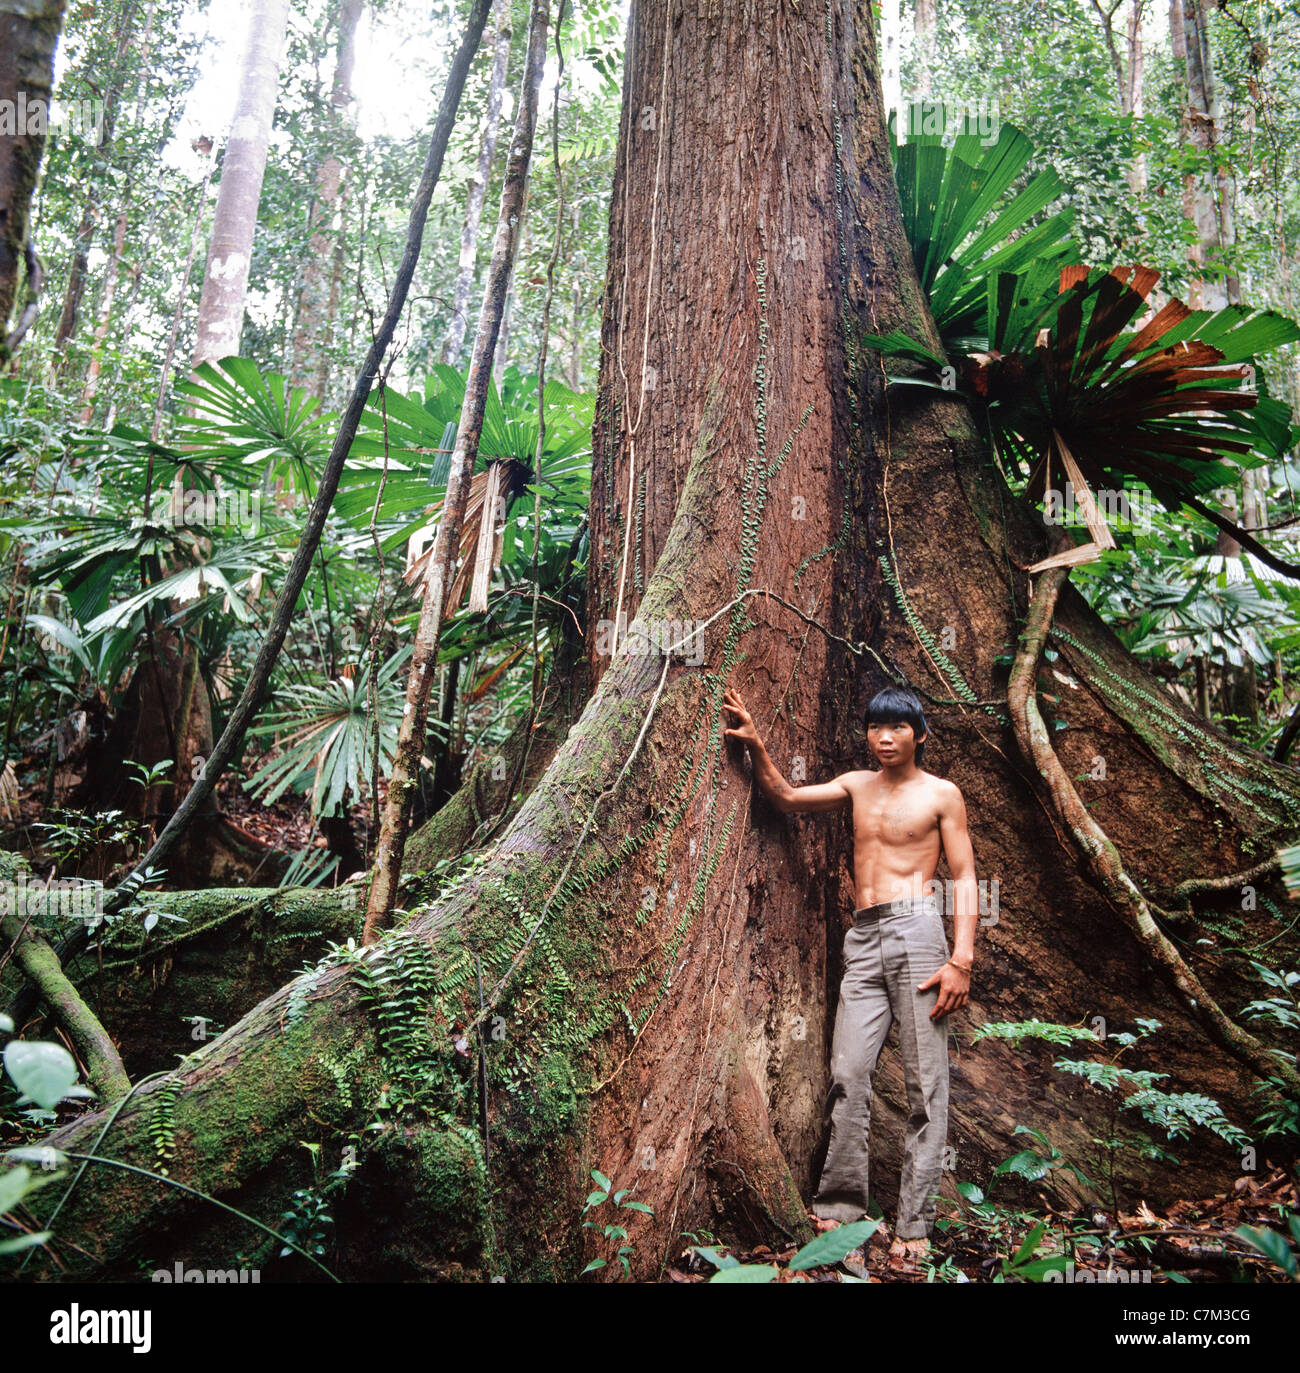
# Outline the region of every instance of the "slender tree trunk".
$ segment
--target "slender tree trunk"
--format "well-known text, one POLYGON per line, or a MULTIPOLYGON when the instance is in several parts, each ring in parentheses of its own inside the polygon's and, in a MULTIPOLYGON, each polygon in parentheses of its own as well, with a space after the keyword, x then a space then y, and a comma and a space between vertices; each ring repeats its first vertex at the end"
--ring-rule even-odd
MULTIPOLYGON (((1128 57, 1125 93, 1121 108, 1123 113, 1130 114, 1137 120, 1144 115, 1144 49, 1142 39, 1143 12, 1145 0, 1129 0, 1127 19, 1127 45, 1128 57)), ((1144 152, 1137 152, 1125 175, 1130 189, 1136 197, 1146 193, 1148 182, 1147 164, 1144 152)))
POLYGON ((572 292, 572 305, 569 361, 567 371, 567 384, 572 391, 581 391, 582 374, 581 370, 583 329, 583 295, 581 285, 575 281, 572 292))
POLYGON ((412 806, 428 725, 428 701, 438 660, 438 645, 452 573, 482 429, 493 356, 515 255, 537 119, 537 99, 541 86, 550 8, 549 0, 534 0, 529 17, 529 39, 504 184, 501 188, 501 207, 474 344, 448 480, 434 540, 406 688, 406 700, 394 758, 365 917, 365 942, 372 944, 395 901, 412 806))
MULTIPOLYGON (((1092 6, 1099 19, 1115 79, 1120 115, 1140 115, 1142 111, 1143 89, 1143 51, 1141 39, 1141 25, 1144 0, 1128 0, 1123 56, 1114 27, 1115 9, 1103 4, 1102 0, 1092 0, 1092 6)), ((1137 196, 1146 188, 1145 154, 1138 153, 1125 172, 1130 191, 1137 196)))
MULTIPOLYGON (((631 11, 604 306, 589 545, 585 707, 489 852, 372 949, 340 955, 286 986, 121 1109, 97 1149, 117 1161, 153 1161, 160 1121, 175 1138, 172 1177, 272 1223, 313 1175, 304 1140, 328 1169, 361 1136, 361 1166, 337 1206, 330 1263, 342 1277, 567 1279, 605 1257, 595 1281, 621 1272, 599 1232, 581 1225, 593 1166, 651 1208, 627 1222, 633 1278, 655 1278, 702 1227, 726 1242, 782 1245, 809 1236, 841 940, 853 902, 850 816, 782 816, 757 795, 743 755, 721 741, 720 696, 736 683, 787 776, 815 782, 868 763, 864 709, 884 683, 911 682, 928 706, 927 764, 965 793, 979 877, 1001 885, 980 931, 972 1005, 956 1025, 947 1200, 1020 1148, 1019 1124, 1042 1130, 1067 1157, 1091 1161, 1092 1139, 1109 1129, 1109 1102, 1053 1068, 1054 1050, 967 1039, 972 1025, 1007 1020, 1159 1019, 1162 1086, 1216 1097, 1236 1120, 1253 1119, 1252 1075, 1212 1042, 1056 822, 1011 727, 1006 660, 1030 608, 1025 567, 1043 555, 1043 527, 1010 495, 961 404, 929 389, 885 384, 907 366, 865 351, 860 335, 900 329, 938 349, 902 228, 883 124, 868 0, 727 10, 642 0, 631 11), (639 593, 622 573, 639 550, 649 574, 639 593), (485 1154, 476 1049, 487 1068, 485 1154)), ((1080 782, 1081 798, 1142 889, 1171 907, 1182 879, 1247 869, 1300 827, 1300 776, 1229 740, 1174 699, 1065 584, 1048 634, 1057 656, 1034 675, 1059 701, 1044 725, 1069 778, 1106 759, 1106 781, 1080 782)), ((69 1275, 122 1276, 165 1235, 183 1232, 194 1266, 251 1243, 248 1226, 148 1178, 92 1166, 56 1219, 55 1251, 69 1275)), ((1116 1184, 1129 1205, 1229 1186, 1238 1161, 1198 1139, 1181 1142, 1177 1170, 1121 1155, 1116 1184)), ((910 1110, 898 1056, 887 1055, 876 1077, 872 1121, 876 1192, 888 1210, 910 1110)), ((1243 1005, 1251 985, 1198 937, 1213 924, 1209 897, 1181 912, 1188 955, 1212 995, 1243 1005)), ((1239 911, 1244 939, 1271 938, 1283 966, 1295 966, 1297 939, 1263 912, 1239 911)), ((87 1153, 107 1121, 95 1113, 49 1136, 51 1145, 87 1153)), ((1087 1189, 1054 1176, 1065 1202, 1087 1189)))
POLYGON ((915 0, 914 15, 915 54, 916 71, 915 96, 923 98, 930 96, 936 40, 937 20, 937 0, 915 0))
POLYGON ((332 374, 331 349, 340 305, 343 279, 346 268, 347 235, 345 231, 352 194, 350 184, 345 182, 340 195, 339 206, 340 231, 335 234, 327 306, 318 353, 318 361, 314 392, 328 408, 332 374))
POLYGON ((881 0, 881 24, 880 41, 882 94, 886 119, 897 112, 899 137, 904 136, 904 117, 902 111, 901 50, 902 29, 901 0, 881 0))
POLYGON ((127 217, 125 210, 117 218, 112 248, 107 267, 103 289, 97 312, 97 318, 86 376, 81 396, 81 409, 79 420, 82 425, 89 425, 92 420, 105 347, 111 326, 117 287, 126 243, 127 217))
POLYGON ((1174 55, 1184 74, 1186 95, 1181 134, 1203 156, 1201 171, 1187 173, 1184 179, 1184 204, 1188 219, 1195 226, 1197 239, 1187 252, 1192 271, 1187 303, 1196 308, 1215 309, 1240 302, 1239 281, 1232 264, 1236 244, 1228 173, 1217 166, 1219 112, 1205 0, 1170 0, 1170 28, 1174 55))
POLYGON ((253 242, 270 135, 278 90, 278 76, 288 17, 288 0, 253 0, 234 117, 224 156, 199 312, 193 362, 195 366, 238 353, 253 242))
POLYGON ((29 326, 38 303, 40 277, 37 256, 30 242, 29 213, 45 143, 52 90, 54 57, 63 19, 66 0, 0 0, 0 106, 11 125, 0 133, 0 365, 11 355, 29 326), (20 311, 11 331, 10 319, 20 302, 20 311))
POLYGON ((475 275, 481 214, 494 156, 512 37, 509 0, 495 0, 493 11, 494 37, 493 61, 487 106, 481 137, 478 165, 469 186, 457 276, 454 290, 451 317, 440 355, 443 364, 458 365, 467 325, 467 316, 475 275))
MULTIPOLYGON (((288 0, 253 0, 240 77, 240 88, 223 162, 199 312, 193 361, 195 367, 238 353, 251 256, 273 116, 277 98, 279 65, 287 28, 288 0)), ((194 664, 195 645, 186 644, 177 652, 155 653, 155 667, 164 701, 194 703, 197 709, 179 714, 171 740, 175 779, 160 807, 160 818, 166 819, 181 802, 186 784, 197 775, 189 766, 192 759, 208 760, 213 752, 212 719, 203 682, 196 693, 187 674, 194 664)), ((184 847, 205 849, 217 811, 215 792, 210 790, 193 807, 205 820, 184 847)), ((83 423, 89 423, 98 371, 93 364, 84 397, 83 423)), ((184 501, 188 474, 182 466, 176 473, 173 491, 176 503, 184 501)), ((106 336, 110 317, 101 311, 101 328, 106 336)), ((145 716, 157 731, 157 712, 145 716)), ((111 312, 112 297, 106 285, 106 305, 111 312)))
POLYGON ((459 789, 461 782, 461 755, 454 749, 453 726, 458 696, 457 690, 461 660, 456 657, 446 664, 443 671, 444 680, 439 715, 445 741, 438 744, 434 757, 430 810, 434 813, 459 789))
MULTIPOLYGON (((110 329, 113 325, 113 311, 126 245, 126 236, 135 177, 129 171, 122 192, 122 200, 113 234, 113 253, 109 260, 95 325, 95 337, 81 395, 81 424, 89 424, 95 412, 95 398, 99 391, 99 379, 110 329)), ((140 44, 139 70, 136 77, 136 125, 138 129, 144 118, 144 99, 146 95, 148 62, 154 29, 154 17, 158 8, 155 0, 150 0, 140 44)), ((143 245, 136 243, 137 261, 132 270, 132 293, 126 305, 126 319, 129 319, 140 281, 140 259, 147 258, 153 224, 143 245)), ((113 414, 118 403, 110 400, 104 428, 113 428, 113 414)))
POLYGON ((428 707, 449 588, 483 422, 489 383, 506 292, 511 276, 532 150, 549 20, 549 0, 533 0, 524 72, 503 189, 496 236, 468 374, 464 401, 428 572, 409 674, 406 699, 375 857, 363 941, 372 944, 395 902, 413 799, 426 740, 428 707))
MULTIPOLYGON (((170 389, 172 371, 181 324, 189 294, 190 281, 203 219, 211 190, 210 169, 206 167, 196 190, 195 209, 192 221, 187 255, 172 317, 158 383, 158 390, 150 432, 155 441, 159 438, 165 406, 170 389)), ((211 155, 213 145, 209 139, 201 138, 192 145, 205 158, 211 155)))
MULTIPOLYGON (((1188 254, 1192 269, 1187 302, 1197 308, 1216 309, 1240 302, 1239 279, 1229 265, 1236 249, 1228 175, 1216 167, 1219 117, 1219 109, 1208 26, 1208 15, 1204 0, 1171 0, 1171 32, 1176 60, 1181 57, 1185 79, 1186 101, 1183 114, 1182 132, 1205 160, 1201 171, 1186 174, 1184 181, 1184 204, 1198 237, 1188 254), (1174 9, 1180 9, 1181 27, 1174 23, 1174 9)), ((1258 718, 1257 684, 1254 663, 1248 659, 1240 667, 1225 660, 1220 663, 1223 711, 1255 722, 1258 718)), ((1246 473, 1242 484, 1243 528, 1256 529, 1254 490, 1246 473)), ((1231 551, 1224 555, 1241 557, 1240 545, 1230 539, 1231 551)), ((1224 552, 1224 534, 1219 537, 1219 552, 1224 552)))
POLYGON ((66 348, 76 333, 81 301, 86 281, 89 252, 100 217, 102 196, 109 180, 106 175, 105 150, 111 148, 115 130, 119 95, 124 81, 124 65, 129 50, 135 11, 133 0, 128 0, 119 11, 116 50, 110 76, 103 84, 103 107, 90 175, 87 180, 82 215, 73 243, 72 255, 62 308, 55 333, 54 348, 58 358, 55 369, 61 373, 66 362, 66 348))
POLYGON ((335 288, 336 241, 339 234, 348 157, 352 154, 347 112, 355 97, 352 90, 356 33, 365 0, 340 0, 335 65, 330 101, 332 118, 325 136, 328 142, 317 168, 315 192, 310 214, 311 230, 297 309, 290 368, 290 382, 321 399, 321 376, 328 377, 328 362, 324 348, 335 288))

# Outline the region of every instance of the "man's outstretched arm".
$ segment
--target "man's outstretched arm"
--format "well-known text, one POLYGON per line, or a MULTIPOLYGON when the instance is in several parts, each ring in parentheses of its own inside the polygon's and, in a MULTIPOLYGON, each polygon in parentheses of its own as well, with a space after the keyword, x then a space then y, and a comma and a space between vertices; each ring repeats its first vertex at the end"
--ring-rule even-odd
POLYGON ((845 773, 827 783, 794 788, 784 777, 772 761, 758 733, 751 717, 737 693, 729 688, 724 695, 723 708, 737 721, 734 727, 724 729, 724 736, 739 739, 749 748, 755 780, 767 799, 782 812, 818 812, 839 810, 850 803, 851 795, 844 782, 845 773))

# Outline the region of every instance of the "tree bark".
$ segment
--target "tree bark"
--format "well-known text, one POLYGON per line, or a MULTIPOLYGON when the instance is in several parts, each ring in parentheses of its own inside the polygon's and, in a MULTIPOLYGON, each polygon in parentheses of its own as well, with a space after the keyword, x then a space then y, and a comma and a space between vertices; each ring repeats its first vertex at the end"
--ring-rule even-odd
POLYGON ((472 292, 477 260, 478 236, 482 210, 494 156, 512 37, 509 0, 495 0, 493 11, 494 39, 493 62, 477 167, 469 186, 456 283, 454 288, 451 317, 439 360, 442 364, 458 365, 467 325, 467 313, 472 292))
POLYGON ((410 668, 404 710, 388 786, 384 817, 376 847, 363 939, 371 944, 395 903, 413 800, 426 741, 428 707, 447 599, 485 413, 489 384, 507 287, 510 282, 532 151, 549 21, 549 0, 533 0, 523 79, 503 188, 495 242, 467 379, 465 394, 427 575, 410 668))
MULTIPOLYGON (((756 796, 741 753, 722 744, 720 695, 737 683, 786 775, 816 782, 867 762, 864 708, 883 683, 910 681, 926 701, 932 732, 926 763, 965 793, 980 878, 1000 880, 1000 904, 981 931, 971 1005, 953 1056, 950 1196, 1020 1148, 1017 1124, 1041 1128, 1067 1156, 1087 1160, 1109 1104, 1051 1067, 1055 1052, 964 1038, 984 1021, 1158 1018, 1168 1089, 1206 1092, 1249 1119, 1252 1075, 1205 1038, 1043 807, 1011 726, 1005 661, 1029 608, 1025 567, 1043 554, 1043 528, 1009 494, 959 402, 916 387, 887 388, 881 361, 856 340, 897 328, 939 348, 904 238, 885 136, 868 0, 832 0, 821 13, 782 4, 718 11, 645 0, 632 7, 613 205, 592 489, 587 636, 592 696, 489 855, 377 945, 285 986, 165 1080, 138 1089, 98 1148, 115 1159, 152 1159, 151 1122, 169 1122, 172 1175, 270 1221, 310 1176, 304 1139, 331 1165, 362 1131, 364 1161, 336 1216, 332 1262, 342 1277, 573 1279, 603 1242, 580 1222, 592 1166, 653 1208, 629 1222, 633 1278, 654 1278, 701 1227, 729 1242, 807 1237, 841 937, 852 906, 849 817, 780 816, 756 796), (481 1148, 476 1047, 487 1062, 490 1164, 481 1148), (702 625, 703 662, 662 651, 702 625), (630 621, 614 641, 597 627, 621 609, 630 621)), ((1069 777, 1105 758, 1105 780, 1081 782, 1081 797, 1143 892, 1164 895, 1185 878, 1242 870, 1300 827, 1300 779, 1200 721, 1127 653, 1068 584, 1055 607, 1047 725, 1069 777)), ((57 1217, 55 1245, 70 1274, 125 1275, 134 1252, 182 1229, 192 1264, 230 1255, 251 1233, 161 1183, 92 1168, 57 1217)), ((1151 1204, 1235 1177, 1237 1160, 1186 1141, 1177 1171, 1121 1155, 1117 1183, 1151 1204)), ((876 1079, 873 1131, 878 1198, 890 1207, 908 1110, 899 1059, 887 1054, 876 1079)), ((1249 982, 1213 948, 1186 941, 1200 977, 1226 1005, 1249 999, 1249 982)), ((52 1135, 50 1143, 83 1152, 105 1123, 94 1114, 52 1135)), ((1294 967, 1296 939, 1283 931, 1271 952, 1294 967)), ((1269 928, 1264 912, 1242 916, 1249 938, 1269 928)))
POLYGON ((195 366, 238 353, 253 244, 273 117, 277 99, 279 68, 288 18, 288 0, 253 0, 235 113, 224 156, 200 305, 193 361, 195 366))
POLYGON ((53 80, 54 56, 62 25, 66 0, 0 0, 0 99, 13 124, 0 135, 0 364, 4 363, 21 340, 22 316, 11 335, 9 324, 19 297, 19 283, 26 272, 26 293, 29 298, 38 279, 33 269, 37 257, 29 242, 29 213, 46 139, 53 80))

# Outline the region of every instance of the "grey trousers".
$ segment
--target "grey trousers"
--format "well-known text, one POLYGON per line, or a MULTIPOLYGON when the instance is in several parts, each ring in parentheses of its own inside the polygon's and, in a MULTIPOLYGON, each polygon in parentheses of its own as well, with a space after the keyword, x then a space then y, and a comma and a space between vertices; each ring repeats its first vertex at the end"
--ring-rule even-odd
POLYGON ((927 1238, 934 1223, 947 1130, 948 1084, 947 1017, 932 1021, 928 1016, 939 998, 937 986, 921 994, 915 990, 948 960, 949 950, 937 901, 931 897, 904 899, 854 911, 854 924, 844 939, 844 970, 833 1035, 831 1080, 824 1111, 831 1137, 813 1207, 816 1216, 850 1223, 865 1216, 868 1202, 868 1147, 873 1074, 891 1023, 896 1020, 909 1106, 895 1235, 899 1239, 927 1238))

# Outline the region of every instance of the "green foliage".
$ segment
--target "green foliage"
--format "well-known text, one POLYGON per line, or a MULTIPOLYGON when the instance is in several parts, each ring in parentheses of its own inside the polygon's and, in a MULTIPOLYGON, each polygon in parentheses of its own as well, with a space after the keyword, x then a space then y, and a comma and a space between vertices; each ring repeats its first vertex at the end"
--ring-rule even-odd
MULTIPOLYGON (((930 384, 950 391, 958 380, 987 427, 997 456, 1033 488, 1064 490, 1074 461, 1091 491, 1127 491, 1139 484, 1174 512, 1189 497, 1236 481, 1239 469, 1281 459, 1295 437, 1288 406, 1268 396, 1259 356, 1300 340, 1300 324, 1273 311, 1230 306, 1213 313, 1170 301, 1151 319, 1139 321, 1159 273, 1143 268, 1087 268, 1065 236, 1069 220, 1065 213, 1032 222, 1061 192, 1059 177, 1043 171, 999 205, 1034 156, 1029 141, 1005 121, 993 146, 986 148, 968 127, 946 148, 940 135, 914 135, 893 151, 906 232, 934 316, 956 365, 930 384)), ((866 345, 940 369, 943 361, 924 346, 896 332, 864 337, 866 345)))
POLYGON ((1300 1027, 1300 971, 1276 971, 1253 959, 1250 964, 1260 979, 1266 986, 1275 990, 1275 996, 1252 1001, 1242 1008, 1242 1014, 1250 1019, 1263 1020, 1284 1029, 1294 1031, 1300 1027))
POLYGON ((1297 1253, 1300 1249, 1300 1212, 1290 1210, 1286 1218, 1288 1233, 1263 1227, 1240 1226, 1233 1232, 1236 1237, 1242 1240, 1267 1258, 1282 1271, 1284 1275, 1293 1281, 1300 1280, 1300 1266, 1297 1262, 1297 1253))
MULTIPOLYGON (((634 1252, 634 1245, 627 1243, 628 1232, 619 1214, 623 1210, 654 1215, 653 1209, 644 1203, 627 1200, 631 1189, 613 1190, 613 1183, 599 1170, 592 1168, 589 1174, 599 1187, 589 1195, 581 1211, 584 1216, 601 1211, 602 1215, 607 1214, 602 1208, 608 1207, 611 1219, 603 1223, 598 1220, 585 1219, 582 1223, 583 1228, 597 1230, 607 1242, 618 1244, 615 1257, 620 1264, 625 1278, 630 1276, 630 1264, 628 1256, 634 1252)), ((606 1266, 607 1260, 602 1256, 590 1261, 584 1269, 583 1274, 606 1266)))
MULTIPOLYGON (((866 1246, 880 1225, 880 1220, 865 1219, 860 1221, 840 1225, 819 1234, 796 1252, 785 1267, 787 1272, 800 1272, 839 1263, 854 1250, 866 1246)), ((768 1283, 776 1280, 781 1270, 778 1264, 744 1264, 715 1245, 697 1245, 692 1245, 692 1251, 713 1265, 717 1270, 710 1279, 710 1283, 768 1283)))
POLYGON ((278 1251, 281 1258, 295 1252, 295 1247, 317 1257, 325 1255, 325 1241, 333 1220, 327 1199, 310 1189, 302 1188, 294 1191, 289 1205, 282 1214, 280 1228, 283 1238, 288 1242, 278 1251))
POLYGON ((337 815, 345 810, 349 799, 368 796, 375 759, 374 742, 378 734, 380 776, 391 771, 401 715, 403 672, 411 653, 407 645, 380 665, 374 699, 370 691, 371 659, 365 656, 357 673, 321 683, 288 683, 277 695, 276 703, 250 731, 255 737, 275 737, 277 750, 244 785, 267 806, 274 803, 287 789, 309 789, 313 817, 337 815))
POLYGON ((1036 155, 1030 140, 1010 122, 1001 123, 995 140, 987 145, 971 119, 956 121, 956 111, 945 111, 945 125, 960 122, 960 130, 948 147, 942 132, 909 131, 905 143, 898 144, 894 119, 890 121, 891 148, 904 225, 922 287, 928 295, 932 315, 946 345, 983 332, 988 286, 1002 274, 1013 274, 1032 265, 1077 261, 1078 251, 1068 235, 1075 215, 1068 207, 1034 223, 1049 204, 1062 198, 1064 186, 1054 169, 1041 170, 1017 187, 1036 155))
POLYGON ((352 938, 332 951, 330 957, 347 967, 359 986, 362 1000, 372 1015, 391 1081, 380 1102, 381 1108, 399 1112, 408 1107, 434 1100, 447 1084, 447 1058, 452 1046, 440 1052, 432 1041, 428 1020, 439 983, 432 955, 425 941, 399 928, 374 945, 359 947, 352 938))
POLYGON ((1041 1147, 1042 1153, 1029 1149, 1022 1150, 999 1163, 993 1170, 990 1183, 1000 1177, 1015 1177, 1027 1182, 1038 1182, 1058 1171, 1068 1171, 1085 1186, 1090 1188, 1095 1185, 1076 1164, 1066 1159, 1042 1131, 1018 1123, 1013 1133, 1030 1135, 1041 1147))
MULTIPOLYGON (((1128 1149, 1148 1159, 1176 1162, 1175 1156, 1144 1134, 1119 1128, 1118 1119, 1121 1110, 1133 1113, 1163 1132, 1168 1141, 1188 1137, 1194 1129, 1205 1129, 1235 1148, 1249 1143, 1250 1135, 1227 1118, 1217 1102, 1201 1093, 1169 1093, 1157 1085, 1168 1078, 1167 1073, 1130 1067, 1118 1060, 1161 1028, 1156 1020, 1138 1018, 1136 1032, 1115 1032, 1101 1039, 1090 1029, 1034 1021, 998 1023, 978 1027, 972 1041, 993 1037, 1019 1045, 1030 1038, 1060 1045, 1080 1038, 1114 1048, 1109 1060, 1057 1058, 1052 1066, 1059 1072, 1079 1078, 1108 1099, 1110 1114, 1109 1130, 1094 1140, 1114 1208, 1118 1209, 1115 1178, 1117 1154, 1128 1149)), ((1015 1132, 1032 1134, 1045 1151, 1023 1150, 999 1165, 993 1176, 1016 1176, 1030 1182, 1041 1181, 1057 1170, 1068 1169, 1089 1189, 1097 1186, 1074 1164, 1066 1160, 1042 1133, 1020 1125, 1015 1132)))
POLYGON ((168 1176, 167 1164, 173 1156, 175 1144, 175 1132, 174 1109, 183 1089, 183 1081, 178 1075, 166 1080, 154 1094, 153 1108, 148 1118, 147 1129, 153 1143, 159 1174, 168 1176))
POLYGON ((0 1173, 0 1222, 8 1229, 18 1230, 18 1234, 0 1240, 0 1257, 25 1251, 50 1239, 52 1231, 29 1231, 16 1212, 29 1196, 56 1178, 58 1174, 34 1174, 23 1164, 17 1163, 0 1173))
POLYGON ((93 1098, 94 1092, 79 1083, 77 1066, 71 1054, 61 1045, 49 1042, 11 1039, 4 1049, 3 1060, 6 1073, 20 1094, 19 1103, 31 1101, 44 1110, 51 1110, 64 1100, 93 1098))
POLYGON ((1027 1039, 1036 1039, 1051 1043, 1068 1044, 1080 1039, 1100 1043, 1099 1038, 1095 1031, 1085 1026, 1071 1026, 1033 1019, 1019 1022, 986 1022, 976 1027, 971 1039, 972 1045, 983 1039, 993 1038, 1007 1041, 1017 1047, 1027 1039))

